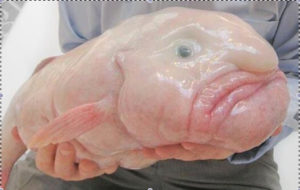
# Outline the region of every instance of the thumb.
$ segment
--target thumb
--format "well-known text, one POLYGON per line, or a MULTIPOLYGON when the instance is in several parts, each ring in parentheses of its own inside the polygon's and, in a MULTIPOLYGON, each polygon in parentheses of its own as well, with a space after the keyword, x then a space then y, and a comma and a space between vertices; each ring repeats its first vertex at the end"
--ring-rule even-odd
POLYGON ((0 188, 4 188, 3 189, 5 188, 8 181, 8 172, 7 171, 3 171, 2 173, 1 171, 1 175, 2 181, 0 182, 2 182, 0 186, 0 188))
POLYGON ((13 128, 11 132, 12 135, 15 140, 19 143, 20 143, 24 144, 19 134, 17 127, 16 126, 14 127, 13 128))
POLYGON ((271 136, 276 136, 281 133, 282 129, 282 125, 280 125, 273 133, 271 136))

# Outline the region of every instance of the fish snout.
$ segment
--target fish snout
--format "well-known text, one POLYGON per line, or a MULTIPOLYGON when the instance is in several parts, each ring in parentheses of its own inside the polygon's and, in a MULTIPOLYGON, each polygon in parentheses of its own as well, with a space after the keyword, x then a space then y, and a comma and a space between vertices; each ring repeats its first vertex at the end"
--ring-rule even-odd
POLYGON ((226 45, 225 46, 228 52, 224 57, 224 61, 226 61, 234 64, 240 69, 244 71, 255 73, 260 73, 271 72, 278 69, 278 58, 276 53, 272 46, 264 39, 257 35, 251 35, 243 37, 239 37, 238 42, 236 41, 226 45))

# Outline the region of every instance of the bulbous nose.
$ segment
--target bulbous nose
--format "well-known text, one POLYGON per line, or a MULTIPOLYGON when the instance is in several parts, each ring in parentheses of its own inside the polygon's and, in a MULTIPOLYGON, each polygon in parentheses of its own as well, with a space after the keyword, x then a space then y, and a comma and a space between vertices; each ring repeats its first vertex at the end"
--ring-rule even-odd
POLYGON ((270 72, 274 70, 278 69, 278 58, 276 53, 272 46, 264 39, 256 34, 251 36, 245 36, 237 37, 237 40, 233 41, 230 43, 225 43, 225 49, 228 49, 230 53, 225 56, 225 61, 235 64, 239 69, 244 70, 250 72, 270 72))

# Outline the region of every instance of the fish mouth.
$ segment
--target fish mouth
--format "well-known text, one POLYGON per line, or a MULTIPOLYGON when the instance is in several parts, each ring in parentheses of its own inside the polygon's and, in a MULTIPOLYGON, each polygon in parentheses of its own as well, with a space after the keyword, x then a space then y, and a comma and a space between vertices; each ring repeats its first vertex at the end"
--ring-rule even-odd
MULTIPOLYGON (((259 91, 271 83, 278 80, 286 81, 285 76, 279 69, 268 73, 251 73, 239 70, 229 72, 223 76, 219 77, 212 81, 203 89, 196 91, 192 102, 192 106, 189 118, 188 128, 190 132, 190 130, 194 130, 212 134, 217 131, 218 126, 225 120, 232 111, 232 110, 237 103, 248 98, 255 95, 259 91)), ((203 140, 203 141, 207 142, 211 137, 211 136, 203 140)))

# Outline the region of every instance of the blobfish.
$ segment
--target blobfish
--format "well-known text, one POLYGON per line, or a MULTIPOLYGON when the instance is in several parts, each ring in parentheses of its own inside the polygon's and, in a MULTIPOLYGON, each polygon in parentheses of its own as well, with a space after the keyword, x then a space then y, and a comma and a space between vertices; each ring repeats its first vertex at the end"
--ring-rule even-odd
POLYGON ((124 21, 95 38, 60 56, 46 60, 32 76, 23 84, 14 97, 4 118, 3 153, 3 172, 7 176, 13 164, 23 152, 13 140, 10 130, 16 125, 20 136, 27 148, 37 149, 50 144, 69 142, 75 147, 77 160, 88 159, 96 162, 100 168, 106 168, 116 164, 120 167, 131 169, 140 169, 150 166, 160 159, 145 157, 144 150, 153 150, 157 147, 173 145, 179 145, 185 148, 194 145, 201 145, 210 149, 204 149, 203 154, 216 150, 223 150, 234 153, 238 153, 249 150, 261 144, 273 134, 279 132, 279 127, 285 118, 289 101, 289 97, 285 75, 278 69, 278 58, 273 47, 249 25, 240 18, 229 13, 174 7, 147 14, 137 15, 124 21))

